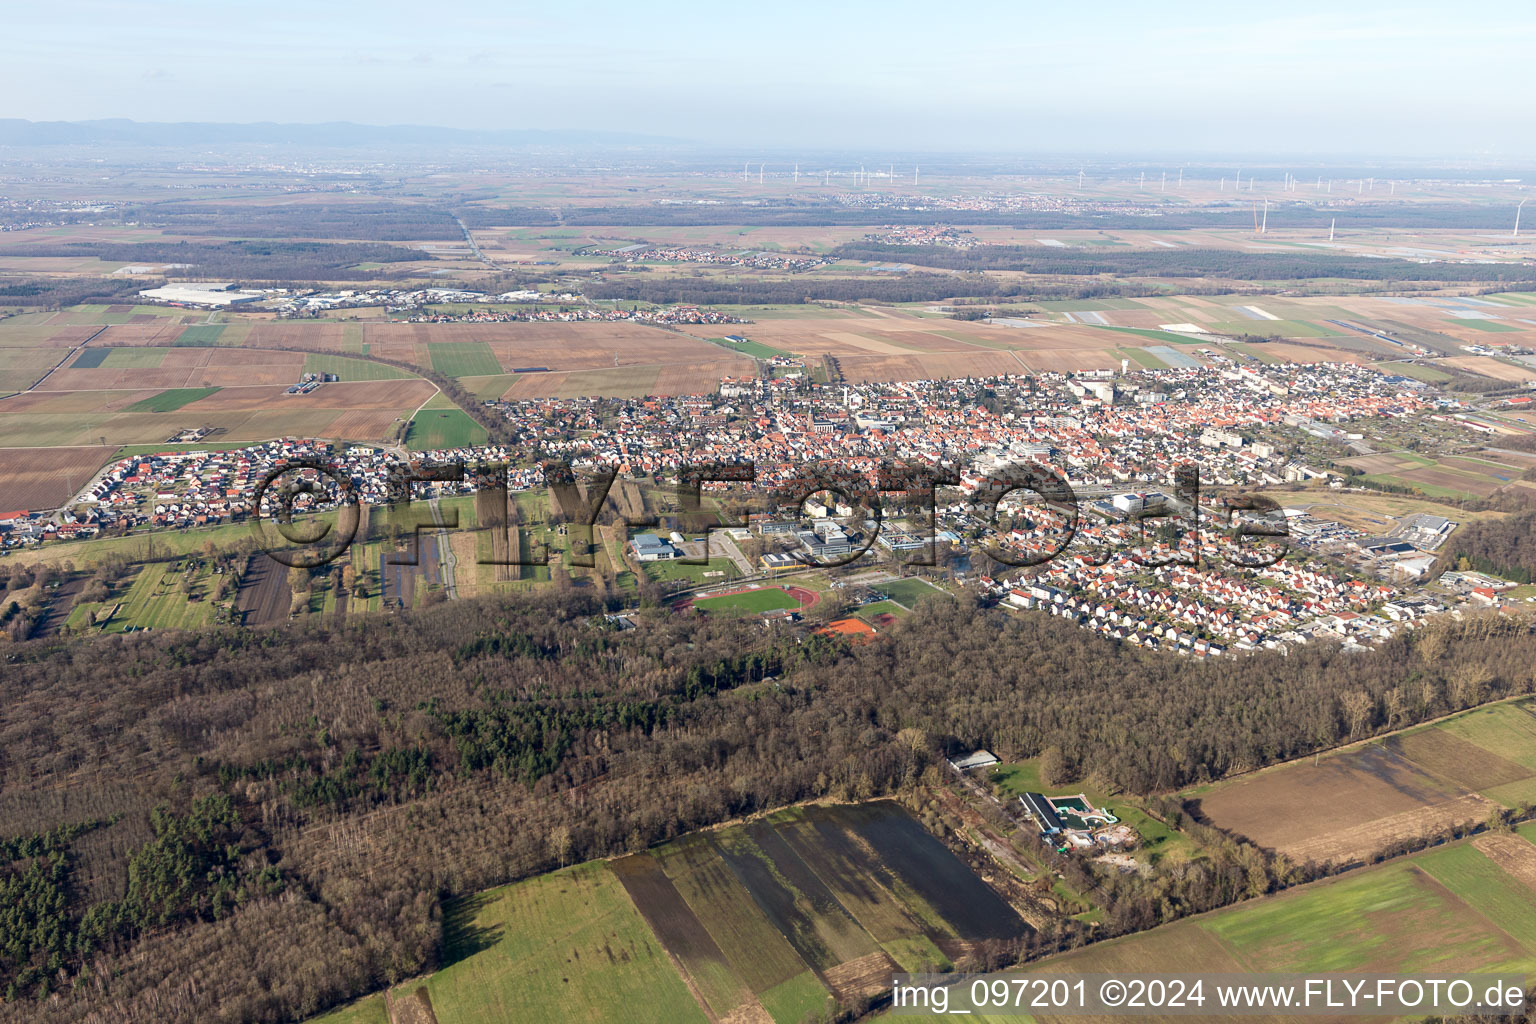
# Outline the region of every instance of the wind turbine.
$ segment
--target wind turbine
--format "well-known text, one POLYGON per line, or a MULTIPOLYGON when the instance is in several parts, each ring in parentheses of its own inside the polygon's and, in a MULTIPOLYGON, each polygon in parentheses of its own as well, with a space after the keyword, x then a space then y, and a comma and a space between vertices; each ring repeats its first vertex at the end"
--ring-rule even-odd
POLYGON ((1517 213, 1512 238, 1518 238, 1521 209, 1528 199, 1522 199, 1517 206, 1517 213))
POLYGON ((743 175, 743 180, 744 182, 748 181, 749 168, 749 164, 744 162, 743 175))
POLYGON ((1083 187, 1084 179, 1084 173, 1083 169, 1080 169, 1079 174, 1079 187, 1080 191, 1083 187))
POLYGON ((919 170, 918 166, 914 165, 914 170, 913 183, 915 187, 918 183, 918 178, 919 170))
POLYGON ((1165 192, 1166 190, 1166 170, 1162 174, 1161 182, 1160 191, 1165 192))
POLYGON ((1180 168, 1179 172, 1178 181, 1176 188, 1178 189, 1182 189, 1183 169, 1184 168, 1180 168))
POLYGON ((764 178, 763 172, 764 170, 764 165, 760 163, 759 170, 759 185, 763 184, 764 178))
POLYGON ((1336 217, 1331 220, 1330 229, 1329 241, 1333 243, 1336 224, 1336 217))
POLYGON ((798 183, 799 172, 798 169, 798 163, 794 163, 794 182, 798 183))
POLYGON ((1263 221, 1260 230, 1260 234, 1267 233, 1267 220, 1268 200, 1266 196, 1264 200, 1263 217, 1263 221))

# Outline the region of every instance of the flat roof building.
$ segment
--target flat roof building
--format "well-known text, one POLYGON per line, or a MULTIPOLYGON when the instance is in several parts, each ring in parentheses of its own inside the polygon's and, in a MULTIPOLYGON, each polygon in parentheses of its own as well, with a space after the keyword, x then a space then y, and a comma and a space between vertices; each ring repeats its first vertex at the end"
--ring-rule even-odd
POLYGON ((1044 835, 1054 835, 1060 833, 1063 828, 1062 822, 1043 794, 1027 792, 1019 798, 1026 811, 1035 821, 1044 835))

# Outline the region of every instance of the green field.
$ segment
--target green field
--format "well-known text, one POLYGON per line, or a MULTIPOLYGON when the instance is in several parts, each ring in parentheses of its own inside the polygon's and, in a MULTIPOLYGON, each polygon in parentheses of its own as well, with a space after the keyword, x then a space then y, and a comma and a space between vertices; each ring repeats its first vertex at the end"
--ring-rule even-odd
POLYGON ((1167 364, 1161 359, 1143 348, 1132 348, 1118 349, 1113 352, 1118 358, 1130 360, 1132 364, 1145 369, 1167 369, 1167 364))
POLYGON ((334 374, 342 381, 365 381, 407 379, 414 376, 404 370, 369 360, 343 356, 312 353, 306 356, 303 371, 307 373, 323 373, 334 374))
POLYGON ((795 357, 794 353, 776 349, 749 339, 741 343, 734 343, 724 338, 710 338, 710 342, 729 351, 744 354, 761 359, 770 359, 781 356, 788 357, 795 357))
POLYGON ((127 406, 123 411, 128 413, 141 412, 163 413, 177 410, 185 406, 218 392, 222 388, 216 387, 203 388, 178 388, 165 390, 156 395, 127 406))
POLYGON ((871 588, 910 609, 915 608, 918 601, 922 599, 936 596, 945 593, 923 580, 913 577, 873 584, 871 588))
POLYGON ((1042 301, 1038 303, 1041 308, 1053 312, 1094 312, 1098 311, 1138 309, 1145 308, 1143 304, 1132 299, 1118 298, 1099 298, 1095 299, 1069 300, 1054 300, 1042 301))
POLYGON ((311 1024, 391 1024, 384 995, 380 992, 312 1019, 311 1024))
POLYGON ((694 602, 694 607, 705 611, 718 612, 759 613, 773 610, 799 608, 801 603, 781 588, 767 587, 761 589, 699 600, 694 602))
POLYGON ((226 331, 226 325, 218 324, 197 324, 185 327, 172 344, 178 347, 213 347, 221 344, 221 337, 226 331))
POLYGON ((702 565, 685 564, 679 560, 665 560, 646 563, 644 567, 647 575, 656 580, 669 580, 684 579, 700 585, 732 579, 740 575, 734 562, 724 557, 712 557, 708 564, 702 565), (706 572, 724 575, 705 576, 706 572))
POLYGON ((64 357, 65 352, 58 349, 32 348, 0 348, 0 391, 20 391, 28 389, 53 368, 64 357))
POLYGON ((1453 379, 1453 375, 1437 368, 1413 363, 1397 362, 1374 363, 1373 368, 1383 373, 1394 374, 1434 384, 1442 383, 1453 379))
POLYGON ((592 862, 450 903, 445 914, 446 966, 426 981, 435 1013, 439 1021, 625 1021, 688 1024, 707 1020, 674 969, 666 953, 605 863, 592 862))
MULTIPOLYGON (((880 801, 855 805, 792 807, 744 824, 689 835, 615 860, 590 862, 451 901, 445 905, 443 967, 425 978, 403 982, 392 991, 397 1005, 424 987, 436 1019, 444 1023, 477 1021, 676 1022, 734 1021, 791 1024, 828 1019, 838 1008, 880 991, 890 970, 948 970, 954 966, 939 946, 953 941, 1019 937, 1028 926, 963 863, 896 803, 880 801)), ((315 1019, 310 1024, 378 1024, 383 1001, 377 994, 315 1019)))
POLYGON ((1092 327, 1100 330, 1133 335, 1155 340, 1164 344, 1195 344, 1200 342, 1189 336, 1155 329, 1124 327, 1084 323, 1083 326, 1092 327))
POLYGON ((484 401, 499 399, 518 378, 519 374, 498 374, 488 376, 476 376, 460 378, 458 382, 479 400, 484 401))
POLYGON ((504 371, 486 341, 472 342, 429 342, 427 346, 433 369, 450 377, 497 375, 504 371))
POLYGON ((872 603, 858 608, 855 613, 859 617, 871 621, 876 617, 883 614, 889 614, 899 618, 909 614, 909 609, 895 602, 887 600, 872 603))
MULTIPOLYGON (((1530 920, 1531 893, 1466 842, 1357 871, 1122 938, 1107 941, 1031 964, 1025 973, 1047 975, 1098 973, 1170 973, 1194 969, 1212 972, 1351 972, 1411 976, 1488 972, 1529 973, 1536 969, 1536 935, 1530 935, 1530 920), (1514 899, 1514 905, 1499 905, 1497 899, 1514 899)), ((986 1021, 1031 1021, 1023 1014, 966 1017, 986 1021)))
POLYGON ((93 628, 108 632, 142 629, 191 629, 211 624, 219 607, 210 599, 217 579, 206 565, 195 567, 184 561, 144 564, 133 574, 111 588, 110 596, 102 602, 79 602, 70 612, 65 625, 79 633, 93 628), (183 590, 184 579, 190 584, 190 590, 183 590))
POLYGON ((1258 319, 1211 323, 1202 325, 1214 333, 1238 335, 1245 334, 1265 337, 1274 336, 1285 338, 1316 338, 1341 336, 1344 332, 1327 328, 1308 321, 1258 319))
POLYGON ((1524 329, 1514 325, 1473 317, 1457 318, 1453 321, 1458 325, 1469 327, 1479 330, 1497 333, 1518 331, 1524 329))
MULTIPOLYGON (((170 349, 157 347, 117 347, 105 349, 88 349, 81 353, 81 358, 101 351, 105 356, 99 360, 98 365, 104 368, 127 369, 153 369, 161 366, 170 349)), ((85 365, 77 358, 75 366, 85 365)))
POLYGON ((419 451, 483 444, 488 440, 488 432, 454 404, 450 398, 440 394, 431 399, 415 414, 406 439, 407 448, 419 451))

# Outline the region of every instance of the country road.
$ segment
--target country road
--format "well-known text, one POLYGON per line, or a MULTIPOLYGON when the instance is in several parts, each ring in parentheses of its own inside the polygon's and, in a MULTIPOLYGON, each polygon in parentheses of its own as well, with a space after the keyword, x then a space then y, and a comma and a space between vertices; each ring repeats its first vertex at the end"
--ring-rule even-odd
POLYGON ((438 549, 438 561, 441 568, 442 578, 446 597, 451 600, 457 600, 456 579, 456 557, 452 549, 450 534, 445 524, 438 497, 429 499, 429 505, 436 528, 436 541, 438 549))

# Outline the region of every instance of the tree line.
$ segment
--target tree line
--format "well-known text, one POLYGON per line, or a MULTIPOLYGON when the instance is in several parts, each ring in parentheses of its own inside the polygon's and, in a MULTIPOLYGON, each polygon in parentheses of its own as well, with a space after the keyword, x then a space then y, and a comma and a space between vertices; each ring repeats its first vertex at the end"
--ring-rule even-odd
POLYGON ((1226 249, 1189 247, 1168 251, 1109 251, 1091 248, 1059 250, 1044 254, 1037 247, 989 245, 965 249, 917 245, 896 245, 864 241, 841 245, 831 253, 838 258, 874 262, 900 262, 952 271, 1018 271, 1043 275, 1099 275, 1218 278, 1257 281, 1333 278, 1389 282, 1471 282, 1536 283, 1536 265, 1505 263, 1430 263, 1317 253, 1252 253, 1226 249))

